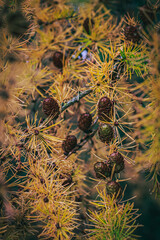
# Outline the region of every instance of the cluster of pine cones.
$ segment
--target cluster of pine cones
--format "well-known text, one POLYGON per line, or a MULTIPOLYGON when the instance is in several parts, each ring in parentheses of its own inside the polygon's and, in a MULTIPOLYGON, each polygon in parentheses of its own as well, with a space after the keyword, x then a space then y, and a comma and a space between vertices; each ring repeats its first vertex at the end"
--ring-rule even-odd
MULTIPOLYGON (((97 107, 97 112, 98 118, 101 122, 98 129, 98 135, 100 140, 104 143, 109 144, 113 140, 114 136, 114 130, 112 126, 108 123, 112 121, 114 108, 113 107, 113 103, 107 96, 103 96, 98 102, 97 107)), ((120 173, 124 168, 124 159, 122 155, 117 151, 109 156, 107 161, 95 163, 94 168, 95 174, 96 172, 96 177, 100 179, 104 179, 109 178, 116 173, 120 173)), ((57 118, 60 113, 60 107, 56 99, 50 97, 43 100, 43 109, 44 113, 48 116, 52 116, 53 118, 57 118)), ((81 114, 81 115, 78 121, 78 126, 80 130, 87 134, 91 132, 92 120, 92 115, 88 112, 81 114)), ((65 155, 67 155, 74 150, 77 145, 77 140, 76 136, 72 135, 67 135, 65 140, 63 141, 62 146, 65 155)), ((111 180, 107 182, 107 192, 110 196, 114 194, 119 198, 122 192, 122 189, 119 183, 111 180)))
MULTIPOLYGON (((124 168, 124 159, 122 155, 117 151, 115 151, 109 156, 107 161, 101 162, 97 162, 94 164, 94 168, 96 175, 97 178, 101 179, 105 179, 109 178, 106 185, 107 194, 111 196, 112 198, 113 194, 118 200, 121 197, 122 193, 122 189, 119 183, 111 180, 111 176, 115 174, 116 173, 120 173, 124 168)), ((113 103, 109 98, 105 96, 100 99, 98 103, 98 116, 100 120, 109 122, 112 120, 113 114, 113 103)), ((99 128, 98 132, 100 140, 105 143, 108 144, 113 140, 114 136, 114 131, 112 126, 108 124, 104 123, 102 123, 99 128)))

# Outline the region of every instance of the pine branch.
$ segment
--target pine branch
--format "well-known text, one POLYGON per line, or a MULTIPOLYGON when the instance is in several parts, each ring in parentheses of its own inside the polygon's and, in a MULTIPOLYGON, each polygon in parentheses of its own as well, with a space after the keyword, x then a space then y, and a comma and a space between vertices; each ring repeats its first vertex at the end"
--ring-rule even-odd
POLYGON ((77 102, 79 102, 80 98, 81 99, 92 92, 92 89, 89 89, 82 92, 79 92, 77 96, 74 97, 65 104, 63 102, 62 105, 61 112, 62 112, 72 105, 77 102))
POLYGON ((73 13, 72 15, 58 18, 53 20, 49 22, 44 22, 41 20, 39 20, 39 24, 42 25, 47 26, 52 24, 57 21, 65 20, 74 18, 78 16, 77 14, 73 13))

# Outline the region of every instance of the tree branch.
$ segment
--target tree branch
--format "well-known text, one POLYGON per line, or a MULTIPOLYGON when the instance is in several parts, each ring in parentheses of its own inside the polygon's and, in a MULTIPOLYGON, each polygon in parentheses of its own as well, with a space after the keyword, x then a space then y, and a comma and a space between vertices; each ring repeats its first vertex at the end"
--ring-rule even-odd
POLYGON ((41 19, 39 22, 40 26, 41 25, 47 26, 52 24, 57 21, 70 19, 73 18, 77 17, 79 15, 75 15, 74 12, 72 15, 59 18, 53 20, 49 22, 43 22, 41 19))
POLYGON ((92 89, 89 89, 82 92, 79 92, 77 96, 74 97, 65 104, 63 102, 62 105, 61 112, 62 112, 72 105, 77 102, 79 102, 80 98, 81 99, 92 92, 92 89))

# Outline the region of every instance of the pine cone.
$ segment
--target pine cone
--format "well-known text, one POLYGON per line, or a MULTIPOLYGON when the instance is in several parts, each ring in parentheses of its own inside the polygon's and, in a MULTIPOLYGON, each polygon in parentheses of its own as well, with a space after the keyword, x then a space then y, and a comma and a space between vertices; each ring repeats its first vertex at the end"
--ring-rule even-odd
POLYGON ((96 177, 101 179, 105 179, 106 177, 110 177, 111 175, 111 169, 108 165, 103 162, 96 162, 94 165, 94 170, 96 174, 96 177))
POLYGON ((87 33, 88 34, 90 34, 91 29, 89 28, 92 28, 94 24, 94 20, 93 19, 89 19, 88 17, 84 20, 83 25, 83 26, 85 30, 87 33))
POLYGON ((99 137, 102 142, 106 142, 108 145, 109 143, 113 138, 114 136, 114 132, 113 129, 110 125, 106 124, 102 124, 99 126, 98 133, 99 137))
POLYGON ((108 163, 111 168, 113 168, 115 164, 115 169, 114 172, 117 173, 121 172, 124 168, 124 159, 122 155, 118 152, 113 152, 109 157, 109 159, 107 163, 108 163))
POLYGON ((43 109, 44 113, 48 116, 51 115, 55 118, 57 118, 60 113, 60 108, 56 99, 49 97, 51 98, 48 98, 44 99, 43 104, 43 109))
POLYGON ((113 113, 113 104, 110 99, 106 96, 105 96, 101 98, 98 103, 98 116, 99 120, 106 121, 111 121, 111 120, 113 113))
POLYGON ((64 140, 62 144, 62 148, 64 151, 64 152, 68 154, 70 152, 76 147, 77 143, 77 138, 73 135, 68 135, 65 140, 64 140))
POLYGON ((107 194, 111 196, 112 198, 113 194, 117 199, 121 197, 122 193, 122 188, 118 182, 113 181, 109 181, 106 186, 107 194))
POLYGON ((53 58, 53 62, 56 67, 61 69, 63 66, 63 62, 62 64, 63 58, 63 53, 58 51, 56 51, 55 53, 54 51, 53 58))
POLYGON ((138 30, 137 26, 135 26, 129 25, 124 28, 124 33, 126 40, 131 41, 134 43, 138 43, 141 38, 138 32, 138 30))
POLYGON ((89 113, 85 113, 81 114, 81 115, 78 122, 78 126, 82 131, 87 132, 88 132, 89 129, 92 123, 92 115, 89 113))

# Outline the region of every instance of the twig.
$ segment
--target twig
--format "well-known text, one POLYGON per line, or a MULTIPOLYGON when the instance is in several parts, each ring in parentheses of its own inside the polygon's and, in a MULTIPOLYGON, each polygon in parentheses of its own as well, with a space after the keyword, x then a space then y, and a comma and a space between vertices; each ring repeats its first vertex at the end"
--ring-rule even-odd
POLYGON ((79 92, 77 96, 74 97, 65 104, 63 102, 62 105, 61 112, 62 112, 72 105, 77 102, 79 102, 79 100, 87 95, 92 92, 92 89, 89 89, 82 92, 79 92))
POLYGON ((68 16, 55 19, 49 22, 46 22, 40 21, 40 24, 43 25, 47 26, 52 24, 57 21, 70 19, 73 18, 77 17, 78 15, 71 14, 73 15, 69 16, 68 16))

